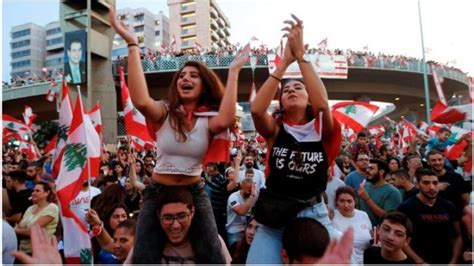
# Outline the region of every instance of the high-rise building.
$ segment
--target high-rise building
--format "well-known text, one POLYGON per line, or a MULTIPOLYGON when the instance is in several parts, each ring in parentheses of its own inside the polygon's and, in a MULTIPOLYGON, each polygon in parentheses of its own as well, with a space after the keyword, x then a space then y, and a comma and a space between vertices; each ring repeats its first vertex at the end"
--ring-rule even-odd
MULTIPOLYGON (((166 45, 169 41, 168 31, 168 19, 161 11, 157 16, 147 9, 143 8, 132 9, 130 8, 125 8, 123 9, 117 10, 117 14, 118 18, 128 24, 129 26, 137 36, 140 47, 144 50, 148 48, 153 50, 157 48, 162 44, 166 45)), ((128 50, 127 45, 123 39, 117 34, 114 36, 112 56, 114 57, 128 55, 128 50)))
POLYGON ((189 49, 202 47, 207 49, 212 48, 224 47, 230 44, 229 38, 230 34, 230 22, 219 7, 215 0, 168 0, 169 13, 170 19, 170 35, 176 39, 177 49, 189 49))
POLYGON ((26 77, 41 77, 45 59, 46 49, 46 33, 44 27, 38 25, 33 23, 24 24, 12 27, 10 32, 11 62, 11 77, 16 78, 17 76, 26 77))
POLYGON ((63 35, 61 31, 60 25, 58 21, 53 22, 49 23, 45 26, 46 34, 46 57, 45 66, 51 74, 57 70, 63 69, 64 61, 63 63, 64 55, 64 44, 63 35))

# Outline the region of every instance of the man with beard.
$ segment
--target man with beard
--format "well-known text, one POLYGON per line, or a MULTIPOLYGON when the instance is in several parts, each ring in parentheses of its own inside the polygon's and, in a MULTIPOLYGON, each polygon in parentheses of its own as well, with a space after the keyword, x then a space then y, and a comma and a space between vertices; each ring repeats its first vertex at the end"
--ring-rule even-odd
POLYGON ((367 170, 368 174, 367 178, 367 182, 361 184, 358 191, 359 199, 359 209, 367 213, 373 225, 377 225, 382 217, 389 211, 396 210, 402 201, 400 192, 393 186, 385 182, 385 176, 388 172, 388 167, 386 163, 377 159, 371 159, 367 170))
POLYGON ((250 214, 250 210, 252 209, 255 204, 257 200, 257 189, 256 185, 252 179, 248 178, 242 181, 240 186, 240 190, 235 192, 230 195, 228 199, 227 210, 227 222, 226 226, 227 234, 227 240, 229 248, 233 243, 240 241, 244 234, 247 224, 247 218, 250 214))
POLYGON ((428 163, 432 169, 438 177, 439 185, 439 196, 444 199, 449 201, 456 207, 458 212, 461 213, 464 207, 468 204, 469 200, 469 193, 471 189, 464 181, 463 177, 455 172, 449 171, 445 168, 445 157, 443 152, 434 149, 428 153, 428 163))
POLYGON ((439 184, 438 177, 435 172, 429 169, 421 169, 416 172, 418 186, 420 191, 416 196, 409 199, 399 207, 399 211, 404 212, 411 221, 413 225, 413 233, 410 245, 404 248, 405 253, 418 264, 449 264, 456 264, 462 252, 462 240, 460 230, 460 214, 452 203, 443 199, 438 197, 439 189, 439 184))
POLYGON ((248 153, 244 158, 244 165, 245 167, 239 171, 239 182, 243 181, 246 177, 246 171, 249 170, 253 170, 254 174, 253 179, 256 184, 258 189, 265 187, 265 177, 264 173, 260 170, 254 168, 255 163, 254 165, 255 160, 254 156, 252 154, 248 153))

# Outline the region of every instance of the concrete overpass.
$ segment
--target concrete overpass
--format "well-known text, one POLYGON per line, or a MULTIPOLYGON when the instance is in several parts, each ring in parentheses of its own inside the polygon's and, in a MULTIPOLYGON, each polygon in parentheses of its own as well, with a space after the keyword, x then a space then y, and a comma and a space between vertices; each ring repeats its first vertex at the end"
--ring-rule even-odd
MULTIPOLYGON (((420 105, 425 103, 423 76, 420 65, 409 68, 388 66, 382 67, 366 67, 362 65, 349 66, 348 79, 323 79, 329 94, 329 98, 335 100, 345 100, 378 101, 395 103, 397 109, 388 116, 398 121, 401 115, 413 114, 417 119, 425 119, 425 107, 420 105)), ((3 112, 20 118, 25 104, 30 105, 38 116, 37 122, 57 119, 57 105, 44 100, 49 89, 60 91, 59 86, 52 87, 47 83, 39 83, 21 87, 3 90, 3 112)), ((163 59, 153 62, 144 60, 143 64, 146 74, 146 78, 150 93, 154 99, 160 99, 166 96, 171 79, 178 68, 187 60, 183 57, 163 59)), ((444 77, 443 87, 448 98, 453 94, 462 95, 468 100, 468 90, 469 84, 468 77, 464 74, 454 70, 446 70, 440 74, 444 77)), ((252 76, 252 70, 248 64, 241 72, 239 79, 239 85, 238 102, 247 102, 250 93, 252 76)), ((208 66, 214 70, 225 84, 227 76, 228 66, 232 60, 232 56, 221 57, 218 64, 210 59, 215 60, 215 57, 197 58, 206 61, 208 66)), ((266 61, 266 56, 260 56, 254 74, 256 87, 259 88, 268 77, 268 67, 266 61)), ((111 112, 122 111, 119 82, 118 83, 117 68, 119 62, 114 62, 112 70, 114 74, 116 94, 116 110, 102 110, 102 112, 111 112)), ((437 95, 431 75, 428 75, 431 107, 437 99, 437 95)), ((121 63, 126 67, 126 61, 121 63)))

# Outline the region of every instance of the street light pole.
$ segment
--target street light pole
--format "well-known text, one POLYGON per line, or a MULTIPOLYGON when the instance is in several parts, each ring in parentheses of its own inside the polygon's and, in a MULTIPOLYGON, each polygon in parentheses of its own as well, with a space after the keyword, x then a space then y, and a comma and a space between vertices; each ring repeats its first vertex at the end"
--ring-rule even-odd
POLYGON ((422 24, 421 11, 420 0, 418 0, 418 12, 419 16, 420 34, 421 38, 422 54, 422 66, 423 70, 424 88, 425 101, 426 113, 426 119, 428 124, 431 124, 430 113, 430 95, 428 83, 428 78, 426 62, 425 57, 425 50, 423 34, 423 28, 422 24))

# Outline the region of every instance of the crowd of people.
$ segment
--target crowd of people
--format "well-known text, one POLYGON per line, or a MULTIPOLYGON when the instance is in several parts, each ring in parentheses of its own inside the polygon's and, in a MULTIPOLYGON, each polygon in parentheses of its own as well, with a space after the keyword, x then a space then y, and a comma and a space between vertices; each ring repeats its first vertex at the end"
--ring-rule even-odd
POLYGON ((62 78, 61 75, 60 71, 52 70, 54 71, 47 71, 46 69, 46 71, 41 74, 43 75, 38 76, 34 74, 23 77, 19 75, 14 78, 11 78, 9 82, 3 81, 2 84, 2 89, 9 89, 21 87, 40 83, 44 83, 55 84, 60 83, 62 78))
MULTIPOLYGON (((250 108, 258 137, 249 139, 234 137, 229 146, 222 146, 220 135, 228 129, 235 133, 239 127, 235 117, 239 72, 249 58, 250 46, 246 45, 236 53, 229 67, 227 83, 223 84, 214 72, 201 63, 194 61, 186 62, 176 73, 172 81, 167 99, 155 100, 149 96, 137 37, 115 19, 115 11, 111 9, 110 20, 113 27, 128 44, 128 84, 133 104, 145 117, 156 137, 156 149, 138 152, 127 141, 111 149, 102 151, 99 174, 82 184, 82 190, 70 203, 70 207, 90 231, 94 263, 105 264, 157 263, 170 264, 198 263, 257 264, 335 264, 438 263, 443 264, 472 263, 472 199, 472 172, 458 174, 457 169, 472 161, 472 138, 469 133, 460 139, 468 144, 458 160, 448 161, 445 156, 450 130, 442 128, 432 139, 415 138, 407 153, 402 155, 392 145, 377 142, 365 132, 360 132, 352 143, 342 146, 343 136, 340 123, 332 116, 325 87, 312 65, 304 57, 303 21, 294 16, 285 22, 286 43, 280 63, 262 86, 250 108), (281 80, 288 66, 296 61, 304 78, 281 80), (281 108, 271 115, 266 111, 276 95, 281 108)), ((28 161, 23 154, 13 147, 5 147, 3 155, 3 262, 44 263, 65 263, 64 255, 59 249, 63 233, 52 173, 53 159, 48 154, 38 161, 28 161)))

